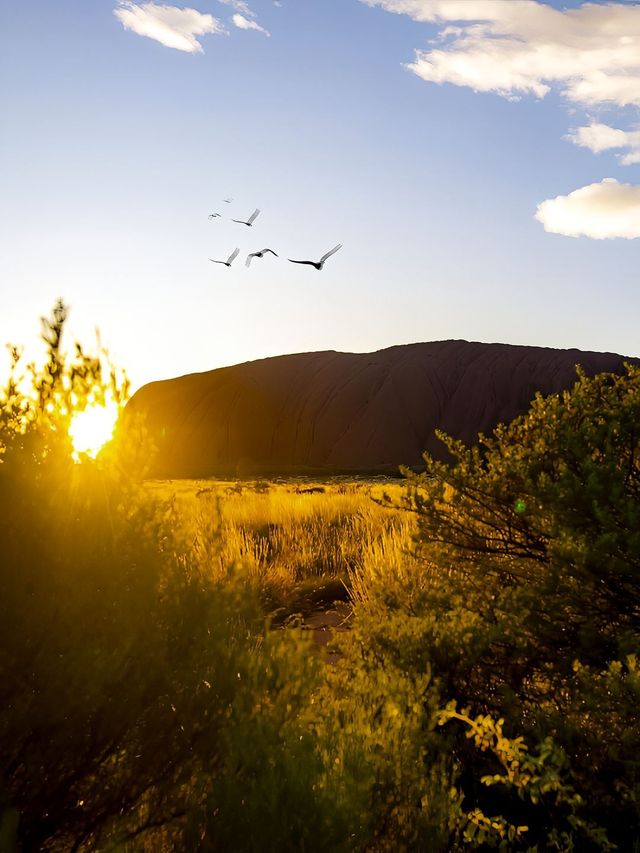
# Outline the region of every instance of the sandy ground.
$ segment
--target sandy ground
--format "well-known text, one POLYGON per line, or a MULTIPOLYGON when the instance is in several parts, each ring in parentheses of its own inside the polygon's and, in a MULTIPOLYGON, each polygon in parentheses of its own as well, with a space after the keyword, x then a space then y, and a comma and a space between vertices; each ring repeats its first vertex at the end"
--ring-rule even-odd
POLYGON ((335 662, 339 656, 339 652, 329 647, 332 640, 340 633, 349 630, 351 620, 353 615, 350 605, 345 602, 336 602, 332 608, 320 611, 304 618, 303 629, 312 631, 314 646, 323 651, 328 662, 335 662))

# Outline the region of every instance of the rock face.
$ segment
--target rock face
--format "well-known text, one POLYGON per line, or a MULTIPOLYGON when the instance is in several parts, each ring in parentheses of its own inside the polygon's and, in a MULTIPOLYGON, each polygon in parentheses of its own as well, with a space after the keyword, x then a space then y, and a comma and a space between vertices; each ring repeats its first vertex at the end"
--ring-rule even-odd
POLYGON ((623 372, 623 361, 639 361, 612 354, 450 340, 397 346, 365 355, 331 351, 280 356, 148 384, 133 396, 127 407, 127 417, 141 415, 157 448, 152 473, 160 477, 245 476, 264 474, 375 472, 394 473, 401 464, 419 467, 425 450, 441 456, 444 448, 433 433, 437 427, 471 445, 480 431, 488 433, 500 422, 507 422, 526 411, 537 390, 546 395, 570 388, 576 379, 576 363, 590 376, 602 371, 623 372))

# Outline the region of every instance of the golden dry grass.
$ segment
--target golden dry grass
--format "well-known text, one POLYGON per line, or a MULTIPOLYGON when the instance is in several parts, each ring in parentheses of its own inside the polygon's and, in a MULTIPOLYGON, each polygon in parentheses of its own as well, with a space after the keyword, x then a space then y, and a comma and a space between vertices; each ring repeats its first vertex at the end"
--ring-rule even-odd
POLYGON ((411 559, 414 518, 404 510, 383 505, 386 494, 397 505, 405 488, 401 481, 352 481, 338 479, 327 482, 285 481, 156 480, 148 483, 149 491, 174 503, 181 534, 187 543, 195 543, 208 570, 214 573, 227 572, 229 564, 241 567, 255 582, 273 609, 282 608, 289 611, 311 609, 325 602, 350 595, 363 599, 368 585, 384 574, 404 572, 411 559))

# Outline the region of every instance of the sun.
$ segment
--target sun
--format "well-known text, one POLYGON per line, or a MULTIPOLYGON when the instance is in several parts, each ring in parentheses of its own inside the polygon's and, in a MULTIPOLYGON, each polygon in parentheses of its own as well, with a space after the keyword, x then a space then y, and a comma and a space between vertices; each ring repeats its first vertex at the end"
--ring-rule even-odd
POLYGON ((74 415, 69 426, 69 434, 72 441, 74 452, 74 460, 79 461, 81 455, 87 455, 94 459, 105 444, 112 438, 119 412, 118 407, 114 402, 106 405, 95 404, 74 415))

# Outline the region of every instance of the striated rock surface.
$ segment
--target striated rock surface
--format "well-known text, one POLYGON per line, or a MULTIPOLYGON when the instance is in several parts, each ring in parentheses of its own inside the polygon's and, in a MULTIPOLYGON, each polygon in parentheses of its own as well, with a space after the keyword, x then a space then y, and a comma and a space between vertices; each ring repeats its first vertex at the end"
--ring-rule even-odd
POLYGON ((433 433, 436 427, 470 444, 480 432, 489 432, 500 422, 507 422, 526 411, 537 390, 546 395, 570 388, 576 379, 576 363, 589 375, 604 371, 623 372, 623 361, 639 361, 614 354, 449 340, 396 346, 373 353, 355 354, 330 351, 279 356, 148 384, 140 389, 127 405, 127 416, 141 414, 157 447, 152 474, 163 477, 246 476, 265 474, 374 472, 395 473, 400 464, 419 466, 424 449, 440 456, 444 449, 433 433))

